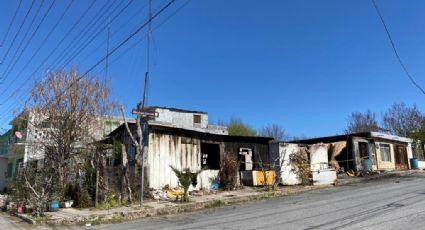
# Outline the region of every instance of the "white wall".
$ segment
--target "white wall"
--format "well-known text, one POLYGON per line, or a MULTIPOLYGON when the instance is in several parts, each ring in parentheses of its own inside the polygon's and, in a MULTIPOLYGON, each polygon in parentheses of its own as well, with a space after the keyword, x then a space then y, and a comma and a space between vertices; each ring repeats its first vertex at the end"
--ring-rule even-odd
POLYGON ((208 115, 204 113, 193 113, 185 112, 173 111, 166 109, 161 108, 157 108, 156 111, 158 113, 158 117, 155 118, 156 121, 166 122, 171 123, 177 126, 177 127, 189 129, 197 128, 201 128, 206 129, 208 124, 208 115), (193 119, 194 115, 200 115, 201 117, 201 123, 199 124, 194 124, 193 119))
POLYGON ((280 156, 280 161, 281 169, 280 171, 281 175, 281 179, 280 183, 284 185, 296 185, 301 183, 301 177, 300 179, 296 172, 296 168, 291 164, 289 159, 291 154, 297 153, 299 150, 299 148, 297 144, 280 143, 273 143, 270 145, 270 149, 272 160, 276 156, 280 156))

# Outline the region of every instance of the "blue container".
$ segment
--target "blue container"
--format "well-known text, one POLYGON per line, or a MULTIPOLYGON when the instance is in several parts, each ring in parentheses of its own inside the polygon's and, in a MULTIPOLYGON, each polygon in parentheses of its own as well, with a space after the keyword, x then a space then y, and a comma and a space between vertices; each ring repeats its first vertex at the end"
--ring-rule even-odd
POLYGON ((363 169, 367 170, 368 171, 372 171, 372 167, 373 165, 371 160, 369 159, 364 159, 362 162, 363 169))
POLYGON ((410 162, 411 169, 418 169, 419 168, 418 161, 416 158, 412 158, 411 157, 410 162))
POLYGON ((59 209, 59 202, 57 201, 52 201, 50 204, 50 211, 58 211, 59 209))

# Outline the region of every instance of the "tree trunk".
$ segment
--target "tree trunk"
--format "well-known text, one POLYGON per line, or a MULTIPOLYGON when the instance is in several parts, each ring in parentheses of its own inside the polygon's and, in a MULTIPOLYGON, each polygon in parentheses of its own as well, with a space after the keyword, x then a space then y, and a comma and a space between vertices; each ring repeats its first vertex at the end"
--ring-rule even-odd
POLYGON ((121 172, 122 177, 121 182, 122 180, 122 186, 120 187, 124 187, 125 186, 127 190, 127 194, 128 198, 127 199, 130 204, 132 204, 132 192, 130 183, 129 179, 128 170, 128 162, 126 149, 124 144, 121 144, 122 151, 121 156, 122 154, 122 174, 121 172))

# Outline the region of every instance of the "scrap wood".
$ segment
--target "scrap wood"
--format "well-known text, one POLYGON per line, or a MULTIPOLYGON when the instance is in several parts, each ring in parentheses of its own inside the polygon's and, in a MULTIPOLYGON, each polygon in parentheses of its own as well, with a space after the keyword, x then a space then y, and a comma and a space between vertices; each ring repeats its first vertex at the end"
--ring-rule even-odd
POLYGON ((355 172, 352 170, 350 170, 346 172, 347 175, 351 177, 352 177, 356 176, 355 172))

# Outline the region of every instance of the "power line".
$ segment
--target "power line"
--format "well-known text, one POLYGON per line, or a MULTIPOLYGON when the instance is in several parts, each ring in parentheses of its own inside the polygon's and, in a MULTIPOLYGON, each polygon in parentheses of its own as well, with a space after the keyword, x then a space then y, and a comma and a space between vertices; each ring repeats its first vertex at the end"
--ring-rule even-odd
POLYGON ((22 0, 19 0, 18 6, 17 7, 15 11, 11 21, 8 26, 8 28, 4 37, 3 38, 2 43, 1 41, 0 47, 2 47, 5 41, 6 40, 12 26, 13 25, 18 12, 19 12, 20 7, 22 2, 22 0))
MULTIPOLYGON (((152 31, 155 31, 167 22, 174 16, 182 9, 187 5, 188 5, 191 0, 188 0, 183 4, 176 10, 172 13, 166 18, 154 27, 152 31)), ((115 63, 117 61, 125 54, 131 50, 143 41, 148 36, 144 36, 144 37, 127 48, 122 52, 115 58, 111 61, 109 65, 111 65, 115 63)), ((99 72, 103 71, 105 69, 101 69, 99 72)))
MULTIPOLYGON (((129 24, 136 16, 140 14, 140 10, 141 11, 147 6, 145 5, 144 5, 136 11, 135 14, 131 15, 128 20, 118 26, 117 25, 118 29, 114 31, 111 35, 111 37, 115 36, 118 32, 125 28, 125 26, 129 24)), ((99 42, 99 45, 98 45, 89 52, 88 53, 82 60, 79 60, 79 63, 83 63, 84 62, 93 54, 103 46, 103 44, 107 42, 107 39, 106 39, 101 42, 99 42)))
MULTIPOLYGON (((59 42, 55 47, 55 48, 51 50, 51 51, 48 55, 40 64, 32 74, 27 79, 27 80, 39 70, 46 62, 52 55, 63 42, 70 34, 81 21, 85 16, 88 12, 93 6, 96 1, 97 0, 93 0, 91 4, 88 7, 78 19, 76 23, 75 22, 59 42)), ((9 84, 9 85, 0 95, 1 96, 9 89, 12 84, 9 84)), ((20 75, 16 76, 19 77, 19 76, 20 75)))
MULTIPOLYGON (((14 60, 17 54, 22 46, 28 35, 36 19, 41 11, 42 8, 45 1, 46 0, 41 0, 41 2, 32 18, 31 20, 30 18, 29 24, 22 38, 13 55, 10 60, 9 64, 6 68, 5 70, 7 70, 9 68, 11 64, 14 60)), ((3 73, 1 77, 3 78, 4 72, 3 73)))
POLYGON ((173 3, 176 1, 174 0, 170 0, 167 4, 158 11, 151 17, 142 25, 135 31, 132 33, 125 39, 115 47, 107 54, 92 66, 81 76, 78 78, 76 79, 78 80, 83 78, 91 71, 104 61, 106 58, 114 53, 125 44, 135 36, 150 23, 154 19, 158 16, 165 10, 173 3))
MULTIPOLYGON (((17 78, 19 77, 28 66, 34 59, 41 49, 46 43, 47 41, 50 37, 53 32, 57 27, 63 19, 66 14, 69 10, 71 6, 75 0, 71 0, 62 13, 59 18, 56 22, 54 26, 52 27, 43 40, 36 50, 21 69, 21 71, 17 74, 17 78)), ((1 103, 0 104, 0 105, 4 104, 7 100, 12 98, 13 96, 13 92, 6 100, 1 103)), ((30 80, 28 78, 22 85, 22 87, 30 80)), ((19 90, 21 87, 18 87, 19 90)), ((2 91, 5 92, 6 90, 2 91)))
MULTIPOLYGON (((106 25, 102 27, 97 31, 98 32, 94 31, 95 33, 92 37, 87 39, 83 42, 86 42, 82 44, 73 52, 72 52, 70 57, 65 61, 64 65, 60 66, 63 68, 67 65, 76 57, 90 44, 94 41, 94 39, 100 35, 103 30, 107 29, 108 25, 106 25)), ((112 22, 120 16, 133 2, 133 0, 130 0, 119 12, 112 17, 112 19, 105 19, 105 21, 110 20, 110 22, 112 22)))
MULTIPOLYGON (((17 32, 12 40, 12 42, 8 49, 7 50, 6 54, 3 57, 0 63, 1 64, 3 63, 9 53, 15 42, 17 37, 19 34, 22 28, 26 21, 28 16, 32 9, 35 2, 35 0, 32 0, 30 7, 26 13, 22 22, 17 32)), ((1 80, 1 75, 0 78, 1 80)))
POLYGON ((88 31, 89 31, 96 26, 97 22, 106 14, 115 3, 115 0, 113 3, 108 6, 109 5, 108 4, 110 0, 108 0, 94 17, 89 20, 89 24, 88 22, 83 29, 75 36, 65 49, 63 49, 61 53, 58 56, 55 61, 51 66, 56 66, 65 57, 66 53, 66 51, 71 50, 84 38, 88 31), (105 10, 106 5, 107 9, 105 10), (103 14, 100 13, 104 12, 103 13, 103 14))
POLYGON ((378 15, 383 25, 391 45, 394 53, 399 63, 404 71, 406 75, 413 85, 425 95, 425 91, 414 79, 409 72, 407 68, 402 61, 400 56, 399 55, 394 42, 388 28, 380 11, 375 1, 376 0, 371 0, 378 15))
POLYGON ((33 39, 35 35, 41 26, 48 14, 52 8, 56 0, 53 0, 49 6, 47 10, 42 17, 36 28, 33 32, 21 51, 20 53, 19 50, 21 47, 31 28, 33 23, 38 15, 41 8, 44 2, 44 0, 42 0, 42 2, 29 27, 17 49, 5 71, 2 75, 4 79, 3 81, 6 79, 9 74, 14 68, 15 66, 22 56, 26 49, 33 39), (18 55, 16 59, 14 58, 18 55), (19 56, 18 54, 19 51, 19 56))
MULTIPOLYGON (((141 31, 152 21, 156 18, 164 11, 172 5, 175 1, 176 0, 171 0, 164 6, 159 10, 148 20, 143 24, 136 29, 135 31, 130 34, 121 42, 110 51, 102 58, 93 65, 83 74, 78 78, 77 78, 75 82, 71 83, 67 88, 69 88, 74 84, 80 80, 84 78, 95 68, 103 62, 107 58, 113 54, 125 44, 135 36, 141 31)), ((161 25, 170 19, 172 17, 169 17, 161 23, 161 25)), ((181 7, 175 12, 174 12, 172 16, 177 13, 177 11, 181 9, 183 7, 181 7)), ((10 97, 10 98, 13 97, 13 92, 10 97)), ((66 88, 63 92, 63 93, 66 92, 66 88)), ((189 1, 188 1, 184 4, 186 5, 189 1)), ((158 27, 154 28, 155 29, 158 27)))

